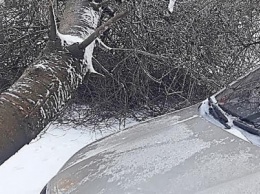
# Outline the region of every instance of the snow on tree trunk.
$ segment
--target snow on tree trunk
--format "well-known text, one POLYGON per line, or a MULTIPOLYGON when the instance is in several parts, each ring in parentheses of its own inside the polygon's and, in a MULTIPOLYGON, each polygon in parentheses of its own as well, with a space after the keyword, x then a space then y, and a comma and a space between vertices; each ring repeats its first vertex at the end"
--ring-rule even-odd
POLYGON ((176 0, 169 0, 168 8, 169 12, 171 12, 172 14, 173 10, 176 0))
MULTIPOLYGON (((67 101, 71 99, 73 93, 81 82, 86 73, 92 68, 91 60, 94 47, 94 42, 85 49, 84 59, 80 60, 73 58, 68 51, 59 45, 59 41, 50 41, 45 49, 39 57, 9 89, 0 95, 0 165, 4 162, 22 147, 36 137, 39 132, 62 111, 65 106, 67 101)), ((59 27, 60 31, 59 35, 63 43, 72 44, 76 42, 80 42, 90 35, 94 31, 97 26, 99 17, 99 13, 93 10, 89 5, 89 1, 79 0, 70 0, 67 4, 62 20, 59 27)))

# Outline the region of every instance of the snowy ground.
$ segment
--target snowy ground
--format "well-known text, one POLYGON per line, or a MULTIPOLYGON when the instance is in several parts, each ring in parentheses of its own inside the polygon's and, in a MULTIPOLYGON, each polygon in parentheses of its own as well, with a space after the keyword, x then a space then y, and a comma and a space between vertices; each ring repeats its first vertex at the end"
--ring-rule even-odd
MULTIPOLYGON (((104 136, 112 133, 118 130, 118 125, 114 125, 114 128, 103 130, 103 134, 99 131, 94 132, 89 129, 81 127, 76 128, 66 125, 62 125, 52 124, 45 129, 45 131, 29 144, 25 146, 17 153, 2 165, 0 167, 0 193, 9 194, 38 194, 44 186, 58 171, 67 160, 78 150, 88 144, 104 136)), ((130 121, 125 124, 129 126, 136 124, 130 121)))

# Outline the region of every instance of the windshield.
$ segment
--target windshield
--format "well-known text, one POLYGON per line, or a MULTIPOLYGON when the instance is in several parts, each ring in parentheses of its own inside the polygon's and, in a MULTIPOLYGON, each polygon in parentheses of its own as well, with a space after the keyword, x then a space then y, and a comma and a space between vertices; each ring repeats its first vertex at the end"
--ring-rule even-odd
POLYGON ((216 99, 219 105, 222 109, 228 113, 254 125, 257 129, 260 125, 260 67, 245 76, 241 78, 237 81, 231 84, 225 89, 216 95, 216 99))

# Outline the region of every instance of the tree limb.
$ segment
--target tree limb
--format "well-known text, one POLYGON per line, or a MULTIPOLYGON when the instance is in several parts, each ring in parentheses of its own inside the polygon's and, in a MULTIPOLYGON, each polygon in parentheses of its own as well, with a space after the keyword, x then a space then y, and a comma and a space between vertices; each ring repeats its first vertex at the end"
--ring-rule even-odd
POLYGON ((127 15, 127 13, 129 12, 126 11, 122 12, 109 19, 109 20, 100 26, 86 39, 82 42, 80 44, 78 43, 73 44, 67 47, 67 50, 71 53, 73 57, 80 59, 83 59, 84 57, 84 52, 85 48, 89 45, 103 32, 110 26, 118 20, 127 15))
POLYGON ((109 20, 97 28, 94 33, 93 33, 85 40, 81 43, 79 44, 79 48, 82 49, 86 48, 89 44, 90 44, 103 32, 110 26, 115 22, 123 17, 125 17, 126 16, 128 12, 127 11, 123 11, 125 12, 122 12, 109 19, 109 20))

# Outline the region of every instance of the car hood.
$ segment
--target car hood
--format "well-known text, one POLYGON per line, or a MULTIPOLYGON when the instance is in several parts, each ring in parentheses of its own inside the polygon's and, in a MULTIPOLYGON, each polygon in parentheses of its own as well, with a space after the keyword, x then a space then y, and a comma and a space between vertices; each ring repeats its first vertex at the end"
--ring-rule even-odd
POLYGON ((198 104, 191 107, 162 116, 142 123, 119 132, 87 146, 76 153, 63 167, 60 171, 47 185, 47 194, 95 194, 99 193, 110 194, 135 193, 149 194, 156 193, 193 193, 258 193, 260 189, 260 149, 249 143, 232 135, 207 121, 198 114, 198 104))

